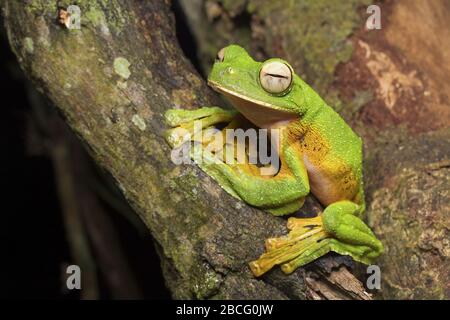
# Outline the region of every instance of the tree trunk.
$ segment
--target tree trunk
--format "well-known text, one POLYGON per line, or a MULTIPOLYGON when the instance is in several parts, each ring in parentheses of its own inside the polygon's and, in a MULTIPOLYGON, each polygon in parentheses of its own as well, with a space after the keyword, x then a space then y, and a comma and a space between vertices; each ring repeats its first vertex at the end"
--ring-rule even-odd
MULTIPOLYGON (((381 29, 368 30, 365 26, 366 19, 371 15, 365 12, 372 1, 284 1, 257 0, 227 1, 205 0, 180 0, 199 45, 199 61, 205 61, 216 50, 230 41, 242 42, 254 55, 263 59, 273 56, 282 57, 291 63, 296 71, 324 97, 363 138, 365 143, 365 179, 368 222, 385 246, 386 251, 377 262, 382 270, 382 290, 377 292, 378 298, 408 298, 423 299, 450 298, 449 186, 448 171, 450 160, 450 30, 447 25, 450 20, 450 3, 444 0, 428 1, 415 0, 393 1, 377 1, 381 15, 381 29), (203 16, 197 12, 203 7, 203 16)), ((201 64, 206 73, 210 62, 201 64)))
MULTIPOLYGON (((361 284, 345 267, 346 259, 331 254, 287 277, 277 268, 261 279, 254 279, 246 264, 262 254, 264 238, 285 233, 285 220, 247 206, 231 197, 195 166, 175 166, 170 160, 170 149, 163 139, 164 125, 162 114, 166 109, 175 107, 192 108, 220 103, 184 55, 178 44, 170 2, 161 0, 145 1, 76 1, 81 10, 81 30, 70 30, 58 21, 58 10, 67 8, 69 1, 31 1, 3 0, 2 5, 10 43, 23 69, 33 79, 40 91, 54 103, 70 126, 85 144, 91 155, 115 180, 125 196, 157 241, 166 282, 174 298, 258 298, 262 299, 307 298, 369 298, 361 284)), ((413 209, 424 210, 424 216, 449 220, 439 208, 412 200, 407 184, 394 189, 388 184, 411 177, 404 170, 421 177, 430 170, 441 176, 448 167, 443 159, 448 156, 442 138, 449 139, 449 132, 426 134, 422 132, 448 127, 448 63, 448 37, 429 37, 436 29, 449 32, 444 23, 450 12, 446 1, 416 2, 411 6, 401 2, 382 4, 382 13, 387 21, 382 30, 364 31, 364 0, 338 4, 333 1, 204 1, 191 3, 205 9, 202 28, 191 28, 198 43, 202 67, 210 64, 206 56, 213 57, 219 46, 231 40, 247 47, 259 58, 278 56, 288 59, 303 78, 315 87, 330 104, 336 107, 366 140, 369 205, 369 221, 388 249, 380 264, 389 288, 382 291, 384 297, 398 296, 399 281, 407 288, 413 285, 396 268, 409 273, 410 256, 388 254, 405 247, 413 237, 424 237, 423 221, 413 209), (423 149, 421 161, 410 161, 417 153, 394 153, 392 149, 410 144, 410 139, 423 149), (406 220, 395 221, 396 210, 389 211, 389 218, 383 218, 392 204, 387 196, 403 195, 405 201, 394 203, 406 220), (402 238, 390 238, 407 225, 412 218, 418 227, 413 236, 405 233, 402 238), (419 13, 424 27, 408 30, 409 17, 419 13), (420 46, 411 44, 418 38, 429 45, 432 56, 422 57, 420 46), (406 124, 406 131, 387 128, 391 124, 406 124), (414 133, 405 140, 405 132, 414 133)), ((437 287, 446 276, 438 271, 443 264, 448 271, 448 228, 440 229, 439 238, 433 226, 428 231, 433 241, 424 251, 435 258, 432 264, 424 265, 420 246, 413 241, 413 250, 418 249, 414 262, 421 277, 414 281, 437 287), (424 277, 431 274, 431 282, 424 277)), ((437 199, 449 182, 437 178, 429 183, 437 188, 428 188, 429 198, 443 206, 437 199)), ((187 0, 180 3, 192 27, 193 18, 187 0)), ((409 291, 408 297, 430 297, 424 291, 409 291)), ((318 207, 310 198, 304 212, 318 207)), ((441 289, 436 297, 449 296, 448 287, 441 289)))

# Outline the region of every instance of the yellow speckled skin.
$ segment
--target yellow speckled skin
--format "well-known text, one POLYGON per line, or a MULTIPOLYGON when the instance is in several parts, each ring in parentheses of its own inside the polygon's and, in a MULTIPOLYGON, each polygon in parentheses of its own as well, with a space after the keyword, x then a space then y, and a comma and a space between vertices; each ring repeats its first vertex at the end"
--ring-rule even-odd
MULTIPOLYGON (((326 208, 318 217, 309 219, 290 218, 288 222, 289 233, 286 237, 267 239, 266 252, 257 260, 249 263, 254 276, 259 276, 278 264, 285 273, 289 273, 331 251, 350 256, 363 263, 369 263, 383 251, 383 247, 369 228, 361 219, 365 207, 362 180, 362 141, 336 112, 323 101, 317 93, 295 74, 288 63, 280 59, 273 59, 263 62, 254 61, 244 49, 236 45, 231 45, 221 50, 219 59, 214 65, 208 79, 210 85, 229 99, 241 114, 226 111, 216 107, 204 107, 193 111, 172 109, 165 114, 167 123, 174 128, 167 132, 167 141, 173 146, 177 146, 177 132, 179 128, 190 129, 193 121, 201 119, 206 127, 219 123, 228 123, 227 129, 238 127, 243 116, 259 127, 281 129, 279 150, 280 170, 272 176, 261 176, 256 165, 246 164, 213 163, 203 153, 200 167, 217 181, 226 191, 251 205, 264 209, 276 215, 288 214, 296 211, 302 206, 306 195, 311 191, 326 208), (264 65, 275 61, 282 63, 289 68, 292 78, 288 88, 279 94, 270 93, 260 82, 260 73, 264 65)), ((274 74, 274 81, 286 74, 274 74)), ((193 154, 194 161, 198 155, 193 154)))
POLYGON ((312 193, 325 205, 341 200, 351 200, 361 205, 364 204, 362 184, 362 141, 333 110, 323 102, 321 109, 308 121, 300 121, 292 125, 289 129, 292 144, 298 145, 298 153, 301 154, 307 168, 312 193))

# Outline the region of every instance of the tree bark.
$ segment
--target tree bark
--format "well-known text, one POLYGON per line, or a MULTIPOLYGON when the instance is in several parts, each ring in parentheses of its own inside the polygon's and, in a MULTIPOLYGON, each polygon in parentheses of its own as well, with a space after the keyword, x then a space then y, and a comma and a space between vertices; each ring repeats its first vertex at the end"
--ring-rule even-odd
MULTIPOLYGON (((178 44, 170 2, 161 0, 149 1, 77 1, 82 13, 81 30, 69 30, 57 20, 58 10, 69 5, 68 1, 28 1, 4 0, 2 5, 10 43, 23 69, 33 79, 40 91, 52 101, 95 159, 115 180, 127 199, 144 222, 156 240, 167 284, 174 298, 243 298, 278 299, 369 298, 361 284, 345 267, 346 258, 329 255, 287 277, 277 268, 261 279, 253 278, 246 264, 262 254, 264 238, 285 233, 285 220, 249 207, 231 197, 195 166, 175 166, 170 160, 170 150, 163 138, 165 127, 161 114, 168 108, 190 108, 221 103, 186 59, 178 44)), ((368 55, 366 43, 373 46, 388 41, 363 32, 362 6, 367 1, 356 1, 340 6, 333 2, 277 1, 207 1, 204 21, 212 27, 207 39, 194 30, 202 57, 213 56, 220 45, 231 40, 244 45, 260 58, 273 55, 287 58, 302 77, 314 86, 331 105, 335 106, 367 141, 369 160, 378 156, 386 160, 384 148, 373 139, 385 131, 382 120, 373 122, 389 111, 392 123, 407 123, 411 132, 423 132, 428 125, 417 125, 418 118, 405 117, 395 112, 398 105, 410 112, 410 103, 400 104, 405 95, 398 95, 393 108, 386 97, 392 98, 392 92, 383 92, 383 79, 369 60, 379 57, 373 50, 368 55), (355 70, 366 71, 357 78, 355 70)), ((380 180, 385 174, 376 170, 380 164, 376 163, 369 170, 368 181, 380 180)), ((393 41, 388 48, 382 46, 378 51, 389 56, 397 52, 390 48, 399 42, 393 41)), ((446 127, 449 123, 441 118, 433 122, 432 130, 446 127)), ((369 222, 378 229, 377 220, 376 209, 369 210, 369 222)), ((310 198, 304 212, 321 210, 310 198)), ((369 199, 376 202, 376 189, 375 185, 369 187, 369 199)), ((414 82, 401 85, 412 90, 412 96, 418 96, 414 82)), ((433 87, 431 98, 439 99, 440 87, 433 87)), ((388 274, 394 273, 387 262, 382 266, 388 274)), ((389 3, 386 12, 395 12, 395 5, 389 3)), ((404 43, 402 54, 409 47, 404 43)), ((432 153, 430 158, 443 156, 432 153)), ((202 64, 207 65, 208 59, 204 58, 202 64)), ((419 119, 427 119, 428 112, 419 119)))
MULTIPOLYGON (((450 155, 450 30, 447 25, 450 20, 450 2, 441 0, 431 1, 412 0, 398 1, 377 1, 381 16, 381 29, 368 30, 364 25, 369 15, 366 10, 373 1, 296 1, 244 0, 228 1, 206 0, 180 0, 199 45, 199 62, 205 61, 216 50, 230 41, 240 42, 256 56, 262 59, 275 56, 285 58, 302 77, 318 91, 324 99, 340 113, 365 141, 365 180, 368 222, 385 246, 386 251, 377 262, 382 272, 382 290, 376 292, 378 298, 450 299, 449 194, 448 166, 450 155), (198 11, 203 7, 203 17, 198 11)), ((206 73, 210 62, 203 62, 202 66, 206 73)))
POLYGON ((334 272, 330 267, 340 265, 332 258, 324 259, 315 269, 323 274, 316 277, 302 269, 287 278, 277 269, 262 280, 254 279, 246 265, 263 251, 262 245, 265 238, 285 233, 285 221, 249 207, 231 197, 195 166, 175 166, 170 160, 170 150, 163 138, 165 127, 162 116, 165 109, 177 107, 193 108, 202 105, 218 104, 218 100, 184 56, 178 45, 170 3, 166 1, 77 1, 82 13, 81 30, 68 29, 58 21, 58 10, 67 8, 68 1, 4 1, 3 6, 6 27, 11 45, 23 69, 34 81, 40 91, 53 102, 67 122, 84 143, 93 157, 115 180, 127 199, 148 227, 158 244, 167 285, 175 298, 260 298, 264 299, 303 298, 321 295, 317 283, 325 282, 322 296, 333 295, 348 298, 368 298, 360 284, 349 272, 345 278, 350 287, 326 279, 334 272))
POLYGON ((157 242, 167 283, 175 298, 299 298, 329 296, 368 298, 361 285, 351 274, 340 271, 332 271, 330 267, 339 265, 331 258, 325 259, 315 268, 320 275, 302 270, 286 278, 277 270, 261 280, 253 278, 246 263, 260 255, 264 238, 285 232, 285 221, 249 207, 233 199, 195 166, 174 166, 170 160, 170 149, 162 138, 165 127, 161 114, 168 108, 217 104, 218 100, 207 87, 184 56, 176 39, 173 16, 168 1, 153 1, 144 3, 136 1, 77 1, 82 13, 81 30, 69 30, 57 20, 59 10, 67 8, 68 1, 4 1, 3 6, 6 27, 11 45, 23 69, 34 81, 40 91, 52 101, 95 159, 115 180, 132 206, 146 224, 157 242), (343 272, 349 288, 327 279, 334 272, 343 272), (317 289, 322 281, 324 289, 317 289))

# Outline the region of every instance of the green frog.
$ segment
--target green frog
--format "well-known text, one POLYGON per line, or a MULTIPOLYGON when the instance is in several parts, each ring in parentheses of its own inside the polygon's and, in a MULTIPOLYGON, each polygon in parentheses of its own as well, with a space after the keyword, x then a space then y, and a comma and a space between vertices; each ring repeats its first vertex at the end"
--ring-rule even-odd
POLYGON ((236 109, 231 111, 216 107, 203 107, 195 110, 169 109, 165 115, 166 123, 173 128, 166 132, 166 139, 174 149, 188 141, 198 141, 195 137, 200 129, 207 131, 212 127, 218 127, 216 133, 226 136, 227 130, 242 127, 246 120, 256 127, 279 132, 276 148, 279 159, 279 168, 270 174, 262 174, 260 165, 248 162, 218 161, 214 156, 227 148, 240 148, 235 145, 204 139, 200 145, 204 153, 192 152, 191 156, 207 174, 214 178, 226 191, 250 205, 267 211, 275 215, 292 214, 302 207, 306 196, 311 192, 326 209, 314 218, 300 218, 290 217, 287 222, 288 235, 266 239, 265 253, 248 265, 255 276, 260 276, 275 266, 280 265, 283 272, 288 274, 331 251, 348 256, 362 263, 369 264, 383 252, 383 246, 370 229, 362 220, 365 207, 362 173, 362 140, 330 106, 307 84, 295 73, 289 63, 279 58, 272 58, 262 62, 256 61, 239 45, 229 45, 219 51, 207 82, 212 88, 226 97, 236 109), (201 126, 194 126, 194 121, 201 121, 201 126))

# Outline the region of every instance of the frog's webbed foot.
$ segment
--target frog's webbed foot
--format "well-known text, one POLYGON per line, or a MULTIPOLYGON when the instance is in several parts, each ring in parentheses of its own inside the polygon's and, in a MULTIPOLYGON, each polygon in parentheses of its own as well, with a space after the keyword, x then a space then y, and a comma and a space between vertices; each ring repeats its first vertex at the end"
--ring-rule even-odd
POLYGON ((250 149, 255 146, 247 140, 243 142, 227 135, 234 135, 227 129, 245 129, 252 126, 249 121, 237 112, 225 110, 218 107, 203 107, 195 110, 173 109, 169 109, 164 115, 167 124, 173 128, 166 131, 165 137, 171 147, 175 149, 180 147, 188 141, 195 142, 201 142, 201 148, 196 148, 191 157, 205 163, 224 162, 231 166, 237 167, 246 172, 255 173, 257 166, 249 163, 249 155, 250 149))
MULTIPOLYGON (((224 110, 218 107, 203 107, 195 110, 175 109, 169 109, 164 115, 167 124, 173 128, 166 131, 165 137, 169 144, 174 148, 180 147, 181 145, 190 140, 194 142, 198 134, 204 135, 206 131, 204 129, 212 127, 221 123, 227 125, 234 119, 236 112, 224 110)), ((207 143, 208 139, 203 142, 207 143)))
POLYGON ((349 201, 340 201, 327 207, 322 214, 314 218, 305 219, 291 218, 288 221, 289 234, 284 237, 268 239, 266 243, 266 252, 257 260, 250 263, 250 267, 255 276, 260 276, 276 265, 281 265, 282 272, 291 273, 296 269, 313 261, 331 251, 344 255, 350 255, 357 261, 368 264, 383 251, 383 247, 365 223, 353 214, 359 206, 349 201))
POLYGON ((243 142, 238 139, 234 139, 229 129, 244 129, 252 127, 251 123, 241 115, 235 111, 230 111, 222 109, 218 107, 203 107, 195 110, 173 109, 168 110, 164 115, 167 124, 173 128, 166 131, 165 136, 166 140, 172 148, 177 149, 189 142, 194 143, 189 150, 189 155, 206 173, 214 178, 224 189, 235 197, 239 198, 234 189, 230 184, 229 178, 238 176, 243 172, 254 175, 257 170, 257 166, 249 162, 250 142, 247 140, 243 142))
POLYGON ((289 265, 300 257, 307 262, 301 264, 305 264, 313 260, 326 253, 324 252, 320 243, 329 236, 323 227, 322 219, 319 215, 318 217, 301 219, 291 217, 288 220, 287 227, 290 231, 288 235, 277 238, 268 238, 265 243, 266 252, 257 260, 250 263, 250 268, 255 276, 260 276, 276 265, 281 265, 282 270, 286 273, 290 273, 295 270, 289 265))

